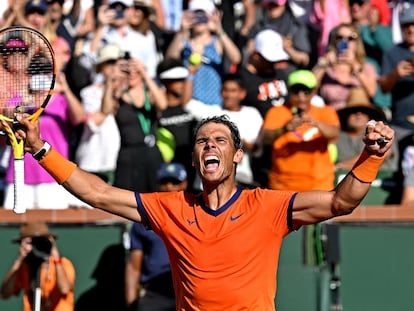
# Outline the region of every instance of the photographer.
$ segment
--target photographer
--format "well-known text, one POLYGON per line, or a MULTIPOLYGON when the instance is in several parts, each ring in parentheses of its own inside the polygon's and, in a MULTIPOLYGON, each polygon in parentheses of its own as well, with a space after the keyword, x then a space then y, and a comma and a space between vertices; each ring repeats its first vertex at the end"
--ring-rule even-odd
POLYGON ((20 244, 18 256, 7 273, 2 282, 0 292, 0 297, 6 299, 13 295, 18 296, 22 290, 24 290, 23 303, 25 311, 35 310, 35 305, 40 305, 40 310, 44 311, 49 310, 59 311, 74 310, 74 293, 75 271, 72 262, 65 257, 61 257, 55 242, 57 236, 49 232, 47 224, 43 222, 30 222, 22 225, 20 229, 20 236, 12 241, 20 244), (39 297, 41 300, 40 304, 35 303, 39 297))

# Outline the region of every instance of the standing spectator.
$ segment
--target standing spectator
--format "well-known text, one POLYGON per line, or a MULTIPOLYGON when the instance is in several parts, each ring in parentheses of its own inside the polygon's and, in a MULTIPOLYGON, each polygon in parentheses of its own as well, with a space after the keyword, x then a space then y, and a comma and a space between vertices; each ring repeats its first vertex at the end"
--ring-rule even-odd
MULTIPOLYGON (((359 30, 366 54, 366 60, 374 65, 378 76, 381 74, 381 69, 383 54, 387 50, 393 45, 391 26, 381 24, 381 12, 378 7, 374 5, 373 0, 367 0, 363 1, 359 0, 351 0, 350 3, 352 22, 359 30)), ((372 102, 386 111, 389 111, 391 107, 391 98, 390 94, 384 94, 379 86, 372 100, 372 102)))
POLYGON ((159 123, 161 127, 165 128, 175 135, 175 146, 173 162, 183 163, 188 173, 188 178, 189 191, 193 186, 195 178, 195 174, 192 168, 192 160, 190 155, 192 150, 191 139, 196 123, 195 117, 184 109, 183 95, 185 79, 188 77, 188 70, 179 59, 172 59, 166 58, 158 64, 157 71, 157 75, 165 89, 168 105, 166 109, 161 112, 159 119, 159 123))
MULTIPOLYGON (((56 67, 57 71, 56 82, 53 95, 47 108, 40 117, 40 128, 45 131, 43 137, 55 146, 65 157, 70 158, 70 142, 75 126, 80 125, 85 119, 85 114, 82 106, 79 100, 72 91, 66 79, 66 74, 62 71, 70 58, 70 48, 66 41, 61 38, 55 42, 54 48, 56 59, 56 67)), ((45 174, 44 170, 39 170, 36 164, 36 160, 31 157, 25 157, 25 205, 27 209, 41 208, 50 209, 61 209, 69 207, 69 201, 72 196, 52 178, 49 174, 45 174)), ((6 174, 6 183, 4 207, 12 210, 14 197, 14 164, 13 157, 9 157, 9 163, 6 174)))
POLYGON ((325 55, 330 39, 330 35, 333 29, 335 29, 338 25, 351 22, 350 10, 348 0, 317 0, 313 2, 313 6, 310 17, 310 21, 311 29, 316 32, 317 38, 317 42, 316 40, 317 46, 318 56, 322 56, 325 55))
POLYGON ((94 83, 82 89, 80 93, 81 97, 81 101, 87 115, 80 140, 76 152, 76 163, 83 169, 99 176, 110 184, 113 184, 117 158, 120 146, 120 134, 113 114, 106 115, 102 113, 101 108, 105 85, 107 79, 117 79, 115 72, 117 64, 115 63, 124 55, 118 45, 108 44, 99 51, 96 63, 96 72, 101 75, 98 75, 94 83))
MULTIPOLYGON (((255 47, 253 51, 249 56, 246 64, 237 71, 240 76, 246 89, 246 96, 243 101, 243 105, 252 106, 258 110, 264 119, 269 109, 274 106, 280 106, 285 103, 288 93, 287 82, 288 74, 291 69, 276 69, 278 63, 283 65, 288 57, 282 46, 282 38, 278 33, 269 29, 258 32, 255 38, 255 47)), ((271 151, 268 146, 264 146, 261 154, 255 154, 252 158, 252 167, 255 181, 265 188, 268 183, 268 171, 270 167, 270 155, 271 151)))
POLYGON ((352 90, 355 88, 361 88, 370 99, 375 95, 377 87, 377 77, 375 67, 365 59, 365 50, 357 27, 351 24, 342 24, 336 28, 336 30, 333 35, 326 54, 318 59, 318 64, 312 69, 317 78, 319 86, 319 93, 324 100, 326 104, 337 110, 344 108, 352 90))
POLYGON ((241 61, 241 53, 230 37, 223 31, 221 18, 212 0, 192 0, 189 4, 189 10, 185 11, 182 18, 181 30, 175 35, 165 55, 170 58, 178 58, 182 60, 187 67, 191 61, 194 64, 199 63, 201 65, 195 76, 190 78, 194 79, 194 85, 192 97, 209 105, 217 105, 222 106, 220 93, 221 87, 221 79, 225 69, 225 58, 232 64, 239 64, 241 61))
MULTIPOLYGON (((129 310, 150 311, 176 311, 173 283, 170 264, 167 251, 163 241, 151 230, 146 230, 142 224, 138 223, 133 223, 130 233, 130 244, 129 257, 126 265, 125 276, 126 283, 125 288, 126 300, 129 310)), ((175 162, 162 165, 157 174, 160 191, 166 192, 175 191, 185 191, 188 187, 187 172, 182 164, 175 162)))
POLYGON ((145 192, 157 190, 157 180, 154 173, 160 168, 164 161, 157 145, 157 138, 156 133, 158 126, 158 119, 160 112, 167 108, 167 102, 165 94, 162 90, 149 75, 143 63, 137 59, 132 58, 127 61, 125 69, 128 81, 125 89, 123 85, 116 85, 113 80, 107 78, 104 93, 102 110, 104 114, 114 114, 120 132, 121 144, 116 167, 114 184, 124 189, 139 190, 145 192), (140 175, 140 179, 135 177, 140 175), (141 161, 137 161, 138 157, 141 161))
POLYGON ((413 104, 414 96, 412 89, 414 85, 414 4, 406 3, 399 16, 400 23, 403 37, 403 42, 395 45, 384 53, 382 67, 382 73, 379 82, 382 88, 383 92, 390 92, 392 96, 392 106, 391 104, 392 117, 390 121, 395 130, 398 141, 401 141, 405 136, 412 135, 414 130, 414 108, 413 104))
POLYGON ((334 186, 334 164, 331 160, 327 145, 337 139, 340 128, 340 124, 338 116, 334 109, 328 106, 318 107, 311 104, 312 97, 317 91, 317 79, 310 70, 298 70, 289 75, 288 85, 289 89, 289 99, 284 105, 271 108, 266 115, 260 136, 263 144, 272 146, 272 153, 271 158, 272 164, 269 174, 269 188, 283 190, 302 191, 318 189, 331 190, 334 186))
POLYGON ((105 44, 115 44, 119 46, 123 52, 128 53, 132 58, 139 59, 145 66, 150 77, 155 78, 156 74, 156 66, 158 62, 158 58, 156 42, 154 35, 149 26, 150 17, 154 9, 149 1, 118 0, 109 0, 107 4, 103 4, 98 8, 97 19, 97 28, 92 37, 84 43, 81 59, 81 64, 93 74, 94 65, 96 60, 97 53, 105 44))
MULTIPOLYGON (((253 38, 260 30, 271 29, 277 32, 282 36, 283 48, 287 52, 289 64, 293 66, 292 71, 298 68, 304 68, 308 66, 310 60, 309 57, 311 50, 307 28, 307 26, 294 16, 286 0, 263 0, 261 3, 264 10, 264 16, 262 20, 257 23, 251 32, 251 38, 253 38)), ((253 43, 248 43, 248 51, 252 52, 253 43)))
POLYGON ((256 36, 254 42, 255 44, 254 49, 249 56, 246 65, 240 68, 239 71, 247 90, 247 95, 243 103, 257 108, 263 117, 272 106, 280 106, 285 102, 287 95, 287 86, 286 84, 289 70, 275 69, 277 63, 284 63, 289 57, 283 48, 282 39, 279 33, 272 30, 262 30, 256 36))
POLYGON ((39 310, 50 311, 69 311, 74 309, 74 300, 75 270, 71 261, 67 258, 61 256, 56 243, 57 236, 49 231, 47 224, 43 222, 30 222, 23 224, 20 228, 20 236, 12 241, 20 245, 17 258, 10 268, 3 279, 1 286, 0 293, 1 298, 6 299, 13 295, 18 296, 23 290, 23 311, 36 310, 37 303, 39 303, 39 310), (36 289, 40 289, 41 296, 37 296, 36 289), (35 301, 36 297, 42 301, 35 301))

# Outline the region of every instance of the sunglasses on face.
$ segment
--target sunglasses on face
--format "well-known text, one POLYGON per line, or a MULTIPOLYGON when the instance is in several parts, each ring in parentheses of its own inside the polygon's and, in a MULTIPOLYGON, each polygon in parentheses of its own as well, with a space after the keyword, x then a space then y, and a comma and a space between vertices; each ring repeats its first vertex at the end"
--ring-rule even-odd
POLYGON ((289 92, 294 95, 300 95, 298 94, 302 92, 306 95, 308 95, 312 93, 313 89, 307 87, 303 85, 294 85, 290 87, 289 92))
POLYGON ((342 40, 349 41, 353 41, 357 39, 359 37, 355 34, 351 34, 353 35, 347 36, 337 35, 336 38, 338 41, 342 40))

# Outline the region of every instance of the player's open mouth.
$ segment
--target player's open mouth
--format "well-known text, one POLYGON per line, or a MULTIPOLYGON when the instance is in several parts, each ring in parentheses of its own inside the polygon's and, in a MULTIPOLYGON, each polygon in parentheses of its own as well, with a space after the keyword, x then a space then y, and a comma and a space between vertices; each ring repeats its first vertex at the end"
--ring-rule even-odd
POLYGON ((217 156, 209 155, 211 156, 207 156, 204 160, 204 165, 207 172, 211 172, 215 171, 218 167, 220 162, 217 156))

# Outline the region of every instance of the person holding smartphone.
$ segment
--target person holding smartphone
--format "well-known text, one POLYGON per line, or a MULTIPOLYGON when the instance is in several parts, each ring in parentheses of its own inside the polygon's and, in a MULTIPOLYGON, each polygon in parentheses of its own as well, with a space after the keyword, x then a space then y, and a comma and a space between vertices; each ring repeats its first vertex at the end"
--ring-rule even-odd
POLYGON ((199 69, 195 75, 187 77, 194 80, 193 92, 192 97, 208 105, 217 105, 222 106, 221 89, 221 78, 229 69, 228 64, 233 65, 238 65, 241 61, 241 52, 231 38, 227 35, 223 29, 221 19, 221 14, 216 8, 213 0, 194 0, 189 3, 189 9, 183 13, 181 25, 181 30, 175 35, 166 52, 166 58, 172 58, 181 59, 186 67, 190 65, 200 65, 199 69))
POLYGON ((344 108, 350 95, 354 88, 362 89, 368 98, 372 98, 376 94, 377 86, 377 75, 375 67, 365 59, 366 55, 364 47, 357 27, 351 24, 340 24, 333 32, 331 38, 326 54, 318 59, 318 64, 312 69, 320 86, 319 93, 324 100, 326 104, 337 110, 344 108))

